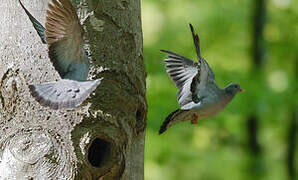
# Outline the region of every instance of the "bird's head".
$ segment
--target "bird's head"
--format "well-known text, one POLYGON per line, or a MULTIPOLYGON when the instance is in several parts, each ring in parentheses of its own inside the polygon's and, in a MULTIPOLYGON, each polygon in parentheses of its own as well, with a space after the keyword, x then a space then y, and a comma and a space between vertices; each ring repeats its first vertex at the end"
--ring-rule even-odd
POLYGON ((243 92, 244 90, 240 88, 240 85, 235 83, 231 83, 233 84, 229 84, 224 90, 226 94, 233 96, 237 94, 239 92, 243 92))

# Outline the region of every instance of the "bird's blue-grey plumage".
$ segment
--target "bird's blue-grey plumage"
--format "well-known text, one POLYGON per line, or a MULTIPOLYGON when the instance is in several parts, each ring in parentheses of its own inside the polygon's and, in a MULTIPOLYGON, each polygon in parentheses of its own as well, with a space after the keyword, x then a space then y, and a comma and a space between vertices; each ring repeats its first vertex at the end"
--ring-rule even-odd
POLYGON ((177 96, 178 101, 180 108, 170 113, 160 128, 159 134, 163 133, 166 129, 175 124, 182 121, 190 121, 196 125, 198 119, 213 116, 219 112, 230 102, 237 92, 241 92, 240 86, 237 84, 232 84, 227 87, 223 89, 219 88, 216 83, 214 74, 212 70, 205 59, 201 56, 199 36, 195 33, 192 25, 190 23, 190 27, 192 34, 198 59, 198 62, 195 62, 185 57, 169 51, 161 50, 163 52, 167 53, 168 58, 164 60, 166 68, 167 73, 174 83, 179 89, 177 96))
POLYGON ((49 52, 48 53, 50 59, 54 67, 62 79, 59 81, 36 85, 30 85, 29 88, 31 93, 40 104, 55 109, 59 109, 74 108, 80 105, 88 96, 100 84, 101 79, 91 81, 87 81, 86 82, 89 70, 89 60, 86 52, 83 47, 84 43, 83 38, 83 31, 74 7, 69 0, 52 0, 52 4, 49 2, 49 9, 47 12, 45 28, 36 20, 24 6, 20 0, 19 1, 22 7, 25 11, 41 39, 43 43, 47 44, 49 52))

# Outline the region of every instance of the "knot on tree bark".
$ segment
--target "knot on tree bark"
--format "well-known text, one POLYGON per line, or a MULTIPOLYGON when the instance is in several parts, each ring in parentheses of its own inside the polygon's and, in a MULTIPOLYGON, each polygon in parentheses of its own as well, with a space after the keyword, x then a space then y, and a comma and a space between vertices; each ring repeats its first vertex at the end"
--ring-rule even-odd
POLYGON ((9 134, 4 137, 0 139, 0 179, 17 179, 21 180, 26 179, 58 179, 63 177, 66 179, 71 179, 73 172, 72 160, 65 148, 62 141, 59 141, 59 135, 52 131, 48 131, 44 129, 40 128, 29 128, 27 129, 22 129, 9 134))
POLYGON ((7 112, 13 113, 14 110, 17 105, 18 102, 16 101, 20 101, 19 96, 19 92, 22 88, 20 87, 24 86, 25 82, 24 78, 21 76, 20 71, 19 69, 7 68, 2 76, 0 76, 0 109, 2 109, 6 111, 7 112))

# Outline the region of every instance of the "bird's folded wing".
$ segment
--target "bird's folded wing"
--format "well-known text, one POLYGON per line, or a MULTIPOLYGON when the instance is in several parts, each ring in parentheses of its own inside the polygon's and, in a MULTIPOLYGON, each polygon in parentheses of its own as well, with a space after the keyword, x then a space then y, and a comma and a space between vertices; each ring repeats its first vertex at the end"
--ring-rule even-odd
POLYGON ((177 94, 178 103, 182 106, 192 101, 191 90, 190 92, 190 87, 193 77, 197 74, 198 70, 198 64, 195 62, 187 58, 172 52, 164 50, 160 50, 168 54, 168 58, 163 61, 166 63, 166 70, 168 74, 174 83, 179 89, 178 96, 177 94))
POLYGON ((29 18, 33 25, 33 26, 37 32, 41 39, 43 43, 43 44, 47 44, 46 43, 45 28, 40 24, 41 23, 37 21, 31 14, 24 6, 21 1, 22 0, 19 0, 19 2, 22 7, 29 18))
POLYGON ((46 41, 48 45, 49 49, 49 57, 58 73, 63 78, 70 72, 69 67, 72 62, 82 62, 88 60, 83 47, 82 27, 81 27, 76 11, 69 0, 52 0, 52 4, 49 4, 49 10, 47 10, 46 25, 46 32, 45 30, 46 37, 46 41))

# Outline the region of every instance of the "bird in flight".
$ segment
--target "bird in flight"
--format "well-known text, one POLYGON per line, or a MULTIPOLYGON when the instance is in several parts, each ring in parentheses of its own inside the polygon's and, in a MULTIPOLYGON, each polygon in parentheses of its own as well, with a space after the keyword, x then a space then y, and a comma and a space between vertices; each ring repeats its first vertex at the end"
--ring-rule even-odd
POLYGON ((177 97, 180 108, 174 111, 167 116, 160 128, 159 133, 160 134, 164 133, 169 127, 179 122, 186 121, 191 121, 192 124, 197 124, 199 119, 210 117, 215 115, 221 111, 234 97, 239 92, 243 91, 238 84, 232 83, 223 89, 219 88, 216 83, 214 74, 205 59, 201 56, 199 36, 195 33, 192 25, 190 23, 190 27, 195 46, 198 62, 195 62, 185 57, 166 50, 160 50, 168 54, 168 58, 164 60, 167 73, 179 90, 177 97))
POLYGON ((34 85, 29 85, 30 92, 35 99, 42 105, 56 110, 59 109, 71 109, 77 107, 88 97, 90 93, 94 91, 101 82, 102 78, 90 81, 87 81, 87 78, 89 70, 89 61, 87 53, 83 47, 84 43, 83 36, 83 30, 79 20, 75 9, 69 0, 52 0, 52 4, 48 4, 49 8, 47 12, 45 28, 36 20, 24 6, 20 0, 19 2, 32 23, 35 29, 40 37, 43 44, 47 44, 48 50, 48 55, 55 69, 62 79, 57 81, 34 85))

